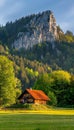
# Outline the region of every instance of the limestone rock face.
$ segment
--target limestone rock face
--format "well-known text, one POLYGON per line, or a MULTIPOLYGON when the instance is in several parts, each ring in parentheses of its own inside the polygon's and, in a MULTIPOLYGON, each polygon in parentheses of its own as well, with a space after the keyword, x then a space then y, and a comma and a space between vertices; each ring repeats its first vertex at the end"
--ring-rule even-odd
POLYGON ((41 43, 47 41, 47 42, 51 42, 53 44, 57 37, 57 30, 56 21, 52 12, 50 11, 47 11, 40 13, 36 15, 31 19, 30 20, 28 24, 24 25, 23 29, 24 28, 25 30, 25 27, 27 31, 21 32, 19 32, 17 38, 12 45, 13 47, 19 50, 21 48, 27 49, 31 48, 36 44, 41 43))

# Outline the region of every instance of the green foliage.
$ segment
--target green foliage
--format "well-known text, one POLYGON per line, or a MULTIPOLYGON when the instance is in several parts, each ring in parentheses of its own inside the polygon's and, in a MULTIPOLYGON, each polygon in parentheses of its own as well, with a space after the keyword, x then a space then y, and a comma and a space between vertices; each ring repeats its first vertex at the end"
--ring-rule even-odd
POLYGON ((72 32, 68 30, 67 30, 65 34, 65 38, 68 43, 73 43, 74 41, 74 37, 72 32))
POLYGON ((0 44, 0 55, 8 55, 9 53, 8 47, 7 46, 3 46, 1 42, 0 44))
POLYGON ((21 57, 21 58, 17 56, 13 57, 10 57, 10 59, 14 61, 14 65, 15 73, 16 77, 20 79, 21 80, 22 90, 24 90, 27 86, 29 88, 33 86, 34 82, 36 81, 39 76, 40 75, 44 73, 47 73, 51 71, 51 69, 49 65, 41 63, 37 61, 31 61, 27 59, 21 57))
POLYGON ((35 83, 33 87, 33 88, 39 90, 43 90, 47 95, 50 89, 51 91, 52 82, 53 84, 53 79, 52 78, 50 79, 47 73, 46 74, 42 74, 35 83))
POLYGON ((50 99, 51 100, 47 103, 51 105, 56 105, 57 104, 57 100, 55 95, 53 91, 52 93, 52 88, 54 80, 51 76, 51 79, 47 73, 42 75, 41 75, 35 83, 33 87, 35 89, 41 90, 45 92, 48 96, 50 99))
POLYGON ((45 74, 39 77, 37 81, 36 81, 34 85, 34 89, 40 89, 44 91, 49 97, 51 99, 50 104, 56 105, 57 104, 59 106, 63 106, 65 107, 70 105, 70 106, 74 105, 74 98, 73 94, 74 90, 74 76, 73 76, 69 73, 67 71, 59 70, 57 71, 53 71, 49 74, 45 74))
MULTIPOLYGON (((6 42, 8 46, 11 47, 11 43, 18 37, 18 33, 20 32, 24 32, 28 31, 28 30, 27 26, 26 26, 35 15, 30 15, 32 16, 22 17, 21 19, 17 20, 13 23, 14 22, 7 22, 5 26, 0 27, 0 39, 2 42, 2 43, 6 44, 6 42)), ((33 29, 32 27, 31 31, 33 29)))
POLYGON ((73 36, 73 33, 69 30, 67 30, 65 34, 68 35, 73 36))
POLYGON ((50 91, 48 92, 48 96, 50 99, 51 100, 47 103, 50 105, 56 106, 57 104, 57 99, 54 93, 50 91))
POLYGON ((69 100, 73 101, 72 100, 72 96, 70 95, 71 87, 71 74, 65 71, 61 70, 57 71, 53 71, 49 76, 53 78, 54 79, 53 82, 54 80, 53 84, 52 89, 55 94, 57 98, 57 102, 58 100, 57 104, 58 102, 58 106, 65 106, 71 104, 69 100))
POLYGON ((72 105, 74 108, 74 75, 71 75, 71 82, 70 83, 68 96, 69 105, 72 105))
POLYGON ((16 99, 16 79, 14 73, 13 67, 13 63, 7 58, 4 56, 0 56, 0 105, 5 105, 3 106, 8 105, 15 103, 16 99))
MULTIPOLYGON (((28 59, 17 56, 13 56, 8 53, 7 57, 8 56, 10 60, 12 60, 14 68, 14 71, 17 78, 16 77, 16 82, 17 82, 15 90, 16 90, 16 97, 17 99, 20 94, 22 89, 23 91, 24 91, 27 86, 28 88, 33 87, 34 89, 38 89, 43 90, 48 96, 49 91, 53 92, 55 96, 52 96, 57 98, 57 105, 60 106, 73 106, 74 102, 73 103, 74 99, 73 93, 74 89, 74 80, 73 75, 71 75, 66 71, 59 70, 57 71, 52 71, 52 70, 48 64, 44 64, 35 60, 33 61, 28 60, 28 59), (63 94, 63 98, 62 96, 63 94), (21 87, 22 85, 22 88, 21 87)), ((64 51, 64 50, 66 47, 66 45, 65 44, 61 44, 61 47, 60 49, 64 51), (63 45, 64 47, 63 49, 62 47, 63 45)), ((1 53, 1 55, 6 55, 6 52, 2 52, 4 53, 1 53)), ((57 70, 58 68, 56 64, 54 64, 54 70, 56 65, 57 70)), ((73 69, 71 67, 71 73, 73 73, 73 69)), ((63 63, 60 63, 65 65, 65 59, 63 63)), ((61 55, 60 51, 59 53, 56 53, 60 55, 61 55)), ((49 61, 50 59, 50 54, 49 56, 49 61)), ((8 66, 9 72, 10 70, 8 66)), ((2 103, 2 99, 0 99, 1 101, 2 103)), ((57 42, 56 46, 58 44, 57 42)), ((8 48, 7 50, 9 51, 8 48)), ((6 102, 5 99, 4 101, 6 102)), ((6 63, 5 61, 4 63, 6 63)), ((5 70, 4 72, 6 72, 5 70)), ((52 61, 52 58, 51 59, 52 61)), ((66 67, 67 69, 67 66, 66 67)))
MULTIPOLYGON (((59 69, 63 69, 68 71, 72 73, 74 73, 74 57, 73 59, 74 55, 74 36, 72 32, 68 30, 64 35, 64 33, 58 25, 57 28, 57 32, 58 34, 57 41, 53 43, 55 44, 54 46, 54 51, 53 49, 53 45, 49 42, 45 41, 47 42, 39 43, 38 45, 32 46, 34 47, 29 49, 31 50, 20 49, 20 51, 13 49, 12 48, 12 43, 13 43, 15 39, 20 38, 18 37, 22 35, 21 34, 28 31, 29 33, 31 29, 31 33, 32 33, 34 28, 37 28, 32 26, 33 27, 30 27, 30 28, 26 26, 29 24, 30 20, 32 20, 33 19, 35 15, 30 15, 32 16, 23 17, 20 19, 15 21, 14 23, 12 22, 9 23, 9 22, 4 26, 0 27, 0 42, 1 42, 0 44, 5 46, 6 48, 6 46, 10 48, 10 50, 11 54, 16 55, 23 57, 24 57, 33 61, 36 60, 45 64, 48 63, 46 64, 50 65, 53 70, 59 69)), ((1 46, 1 51, 0 53, 4 54, 4 53, 8 54, 9 52, 10 51, 6 51, 4 52, 1 46)), ((39 66, 39 70, 41 70, 41 74, 43 70, 42 66, 41 69, 39 66)), ((40 16, 39 14, 36 18, 40 16)), ((27 80, 28 82, 28 79, 27 80)))
POLYGON ((0 54, 3 54, 5 51, 3 46, 1 44, 0 46, 0 54))
POLYGON ((74 36, 72 32, 68 30, 67 30, 65 34, 63 32, 59 26, 57 26, 58 39, 60 41, 64 42, 73 43, 74 41, 74 36))
MULTIPOLYGON (((34 45, 33 49, 32 47, 31 50, 24 50, 23 54, 22 51, 12 52, 16 55, 19 55, 25 57, 30 60, 32 61, 36 60, 45 64, 51 65, 49 66, 54 70, 62 69, 68 71, 72 73, 74 73, 74 57, 73 59, 74 55, 74 45, 72 42, 71 44, 65 41, 66 42, 62 41, 64 42, 60 41, 60 42, 58 41, 54 43, 54 48, 53 50, 53 46, 52 44, 48 42, 44 43, 42 43, 40 47, 40 45, 34 45)), ((43 69, 42 67, 43 66, 39 67, 39 70, 42 74, 43 69)), ((51 69, 48 71, 51 72, 51 69)))
POLYGON ((30 109, 30 104, 25 103, 27 104, 25 104, 18 103, 14 104, 6 108, 18 109, 22 109, 22 108, 26 109, 30 109))
MULTIPOLYGON (((54 79, 54 83, 59 86, 60 85, 62 84, 63 85, 67 84, 65 85, 70 84, 70 80, 71 76, 70 73, 69 73, 66 71, 60 70, 56 70, 58 71, 54 71, 50 74, 48 75, 50 76, 54 79)), ((57 86, 56 85, 56 87, 57 87, 57 86)))
POLYGON ((16 80, 16 101, 17 103, 17 99, 20 95, 22 91, 21 86, 21 82, 17 77, 16 80))
MULTIPOLYGON (((10 59, 13 62, 14 70, 16 72, 13 72, 13 69, 11 69, 10 69, 12 65, 9 66, 8 63, 4 61, 4 64, 2 65, 0 64, 3 68, 6 63, 9 67, 4 71, 0 67, 0 78, 2 78, 0 84, 0 89, 1 88, 2 88, 1 93, 3 92, 7 95, 8 91, 11 91, 7 89, 5 89, 9 87, 9 80, 10 80, 12 84, 12 80, 11 75, 14 75, 14 74, 11 74, 12 72, 16 74, 13 77, 17 76, 16 80, 12 79, 15 85, 12 86, 16 86, 16 97, 18 97, 21 92, 21 88, 24 91, 26 87, 30 88, 30 87, 34 86, 34 89, 40 89, 42 90, 48 95, 49 92, 52 93, 52 91, 57 98, 58 102, 57 100, 59 106, 72 105, 74 104, 74 98, 73 94, 74 90, 74 77, 67 72, 65 72, 68 71, 72 74, 74 74, 74 36, 72 32, 68 30, 65 34, 63 32, 59 26, 57 28, 58 36, 57 41, 52 44, 49 42, 40 43, 34 46, 28 50, 22 49, 19 50, 21 51, 16 50, 12 50, 11 46, 12 46, 13 41, 18 38, 23 33, 31 30, 32 31, 33 31, 33 27, 29 29, 27 26, 26 26, 35 15, 32 15, 25 18, 24 17, 20 19, 15 21, 14 23, 10 22, 11 23, 8 22, 4 27, 0 27, 0 55, 4 55, 10 59), (7 80, 7 76, 4 80, 4 75, 5 77, 7 72, 8 79, 7 80), (56 71, 52 72, 52 70, 60 70, 58 71, 56 71), (62 69, 66 71, 59 71, 62 69), (4 83, 6 84, 2 84, 2 80, 4 83), (52 73, 50 74, 48 76, 48 73, 52 73), (1 87, 1 86, 5 86, 3 87, 1 87), (54 44, 54 49, 53 47, 54 44), (17 81, 17 85, 16 83, 17 81), (63 98, 62 96, 63 94, 63 98)), ((6 96, 5 99, 3 98, 0 98, 0 103, 4 103, 4 104, 9 101, 9 99, 8 100, 6 96)), ((4 96, 4 94, 2 94, 1 97, 4 96)), ((13 97, 15 97, 15 94, 13 94, 13 97)), ((9 62, 8 60, 9 64, 12 64, 9 62)), ((54 96, 50 96, 53 97, 55 97, 54 96)), ((10 95, 8 96, 9 97, 10 97, 10 95)))

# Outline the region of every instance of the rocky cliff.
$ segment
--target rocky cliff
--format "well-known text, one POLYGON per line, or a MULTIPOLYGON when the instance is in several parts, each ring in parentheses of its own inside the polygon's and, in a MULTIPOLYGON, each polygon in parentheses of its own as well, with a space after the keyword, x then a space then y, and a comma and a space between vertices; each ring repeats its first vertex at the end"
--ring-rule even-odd
POLYGON ((23 32, 19 32, 17 36, 16 40, 14 40, 13 44, 12 42, 12 47, 16 48, 14 49, 26 48, 24 49, 32 48, 33 46, 33 45, 47 41, 47 42, 51 42, 53 44, 57 37, 57 30, 56 21, 52 12, 50 11, 47 11, 40 13, 31 18, 27 25, 24 24, 23 29, 24 31, 23 32))

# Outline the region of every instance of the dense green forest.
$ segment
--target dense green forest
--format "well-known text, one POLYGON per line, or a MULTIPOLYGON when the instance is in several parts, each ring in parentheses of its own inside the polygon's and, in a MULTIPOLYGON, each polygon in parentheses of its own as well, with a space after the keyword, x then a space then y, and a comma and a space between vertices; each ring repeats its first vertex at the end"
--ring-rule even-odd
POLYGON ((43 90, 50 98, 51 100, 52 101, 47 104, 54 105, 68 107, 73 107, 74 103, 74 95, 73 97, 74 89, 74 75, 68 72, 69 71, 61 70, 60 68, 56 70, 52 70, 52 68, 47 64, 45 64, 41 62, 34 60, 33 61, 19 56, 13 56, 9 53, 9 49, 5 48, 1 45, 0 48, 1 48, 0 65, 0 81, 2 81, 3 83, 0 82, 0 87, 1 89, 3 88, 5 87, 5 91, 4 88, 3 91, 1 90, 1 92, 3 95, 1 94, 0 95, 2 95, 0 100, 1 104, 0 104, 1 106, 2 102, 4 103, 2 104, 8 105, 9 102, 11 104, 11 96, 9 96, 9 97, 10 98, 5 101, 5 100, 8 96, 6 93, 6 97, 4 93, 8 92, 11 93, 11 90, 14 92, 15 91, 16 93, 12 93, 11 95, 13 96, 13 94, 15 95, 13 99, 12 97, 13 102, 17 102, 17 99, 21 92, 25 90, 25 88, 30 88, 43 90), (15 83, 15 88, 14 90, 13 83, 14 81, 15 83), (4 81, 4 76, 8 81, 7 83, 5 79, 4 81), (13 67, 12 71, 10 74, 11 67, 13 67), (12 78, 11 80, 11 78, 14 74, 14 79, 12 78), (10 89, 8 88, 12 88, 9 86, 12 86, 13 89, 10 89), (8 73, 8 74, 5 75, 5 73, 8 73), (4 95, 4 96, 3 100, 2 97, 4 95), (7 72, 4 70, 8 70, 7 72), (2 59, 6 58, 5 59, 5 60, 2 59), (11 64, 12 61, 12 66, 11 64), (1 74, 3 74, 4 72, 4 75, 1 74), (4 100, 5 102, 3 102, 4 100))
POLYGON ((13 105, 13 103, 17 102, 17 98, 20 94, 22 90, 23 91, 27 88, 40 89, 44 91, 51 99, 51 103, 50 101, 49 104, 60 106, 64 106, 73 107, 74 105, 74 79, 74 36, 72 32, 68 31, 64 34, 62 30, 61 30, 59 26, 57 27, 58 31, 58 38, 54 43, 46 42, 40 43, 27 50, 26 50, 22 48, 18 51, 19 50, 12 49, 12 43, 16 37, 19 31, 20 32, 26 31, 26 27, 23 31, 23 26, 25 22, 25 26, 34 16, 35 15, 31 15, 31 16, 17 20, 13 23, 8 23, 4 26, 0 28, 0 106, 3 105, 8 106, 6 105, 11 105, 11 101, 13 105), (61 31, 62 33, 59 32, 61 31))
POLYGON ((53 43, 54 45, 54 50, 52 46, 53 46, 51 43, 44 42, 46 43, 41 44, 43 43, 36 45, 34 45, 34 47, 32 49, 28 50, 27 51, 23 49, 23 48, 19 51, 14 52, 15 55, 17 55, 25 57, 33 61, 34 60, 36 60, 45 64, 47 63, 53 70, 60 69, 66 70, 72 73, 74 73, 74 57, 73 59, 74 55, 74 43, 72 44, 64 42, 60 42, 60 43, 57 42, 53 43))

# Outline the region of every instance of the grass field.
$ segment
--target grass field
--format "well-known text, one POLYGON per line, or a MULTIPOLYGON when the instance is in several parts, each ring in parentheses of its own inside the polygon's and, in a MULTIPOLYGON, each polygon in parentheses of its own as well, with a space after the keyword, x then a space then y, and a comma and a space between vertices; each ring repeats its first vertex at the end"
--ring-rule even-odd
POLYGON ((34 114, 36 113, 32 114, 30 113, 28 114, 24 113, 20 114, 22 113, 18 114, 17 112, 17 114, 13 113, 14 114, 9 113, 11 114, 7 114, 3 113, 5 114, 0 114, 0 130, 74 130, 74 115, 58 115, 42 114, 34 114))

